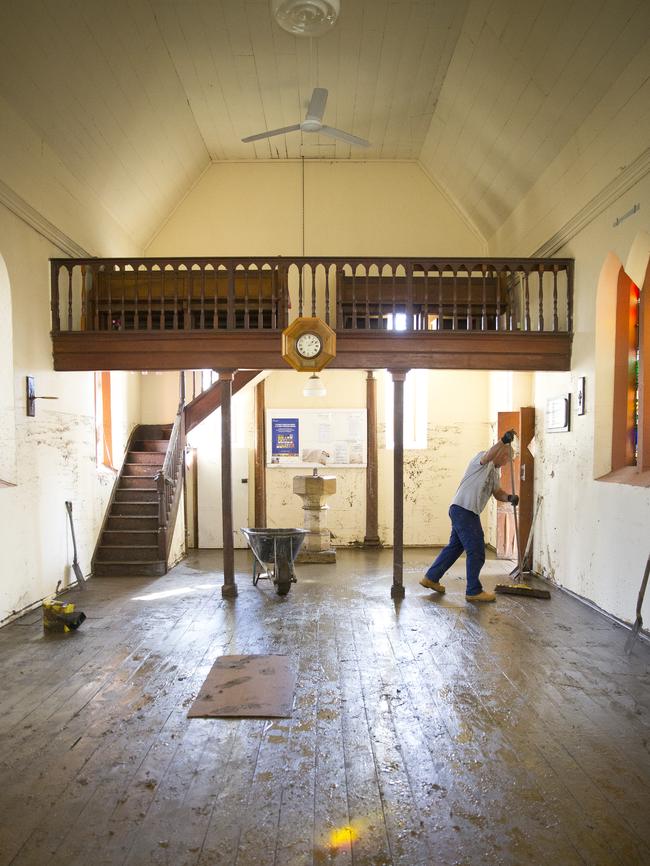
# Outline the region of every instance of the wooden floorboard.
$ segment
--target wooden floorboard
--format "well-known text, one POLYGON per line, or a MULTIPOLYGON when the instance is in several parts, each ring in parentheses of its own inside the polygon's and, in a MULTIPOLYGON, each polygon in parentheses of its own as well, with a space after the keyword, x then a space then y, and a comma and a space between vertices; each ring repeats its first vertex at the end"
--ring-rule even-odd
MULTIPOLYGON (((445 597, 430 594, 417 583, 434 552, 411 549, 404 564, 405 600, 397 605, 390 600, 391 551, 339 551, 337 566, 299 565, 299 581, 283 599, 265 581, 253 588, 247 552, 236 552, 239 595, 233 602, 221 599, 220 554, 208 550, 194 555, 162 579, 96 578, 73 597, 89 617, 76 634, 45 638, 36 612, 0 630, 0 866, 322 866, 472 866, 476 864, 590 866, 650 864, 650 646, 640 639, 631 658, 622 652, 628 632, 562 592, 554 591, 551 601, 499 596, 496 604, 480 607, 464 601, 461 561, 448 577, 445 597), (288 653, 296 664, 297 678, 292 719, 186 719, 187 710, 218 655, 244 653, 288 653)), ((511 564, 487 560, 485 585, 501 582, 511 564)))

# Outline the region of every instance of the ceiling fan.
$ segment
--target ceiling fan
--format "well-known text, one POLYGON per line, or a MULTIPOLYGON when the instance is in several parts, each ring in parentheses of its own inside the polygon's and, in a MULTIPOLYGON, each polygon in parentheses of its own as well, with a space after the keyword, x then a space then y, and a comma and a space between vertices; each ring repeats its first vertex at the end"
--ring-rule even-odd
POLYGON ((361 147, 370 147, 370 142, 345 131, 325 125, 322 123, 328 96, 328 90, 316 87, 313 91, 305 118, 301 123, 260 133, 243 138, 243 142, 249 142, 263 139, 295 131, 317 133, 361 147))

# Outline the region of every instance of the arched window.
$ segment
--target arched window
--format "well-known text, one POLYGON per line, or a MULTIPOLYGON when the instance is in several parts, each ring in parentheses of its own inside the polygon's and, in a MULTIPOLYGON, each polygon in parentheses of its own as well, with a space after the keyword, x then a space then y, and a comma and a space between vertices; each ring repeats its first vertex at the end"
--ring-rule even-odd
POLYGON ((640 290, 624 271, 621 271, 618 283, 616 314, 616 328, 614 382, 614 396, 612 446, 612 470, 638 465, 640 357, 640 290))
POLYGON ((612 252, 608 255, 603 265, 598 286, 596 310, 594 424, 594 476, 602 480, 646 486, 650 483, 650 237, 643 236, 635 243, 625 266, 612 252))

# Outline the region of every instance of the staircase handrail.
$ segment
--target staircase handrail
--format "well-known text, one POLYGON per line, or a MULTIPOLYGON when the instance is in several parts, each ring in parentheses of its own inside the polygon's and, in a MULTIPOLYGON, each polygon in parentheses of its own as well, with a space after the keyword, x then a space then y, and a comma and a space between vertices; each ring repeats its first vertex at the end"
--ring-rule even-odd
POLYGON ((158 489, 160 526, 165 529, 167 528, 170 511, 177 481, 184 444, 183 417, 184 402, 181 400, 173 425, 163 464, 160 471, 154 477, 158 489))

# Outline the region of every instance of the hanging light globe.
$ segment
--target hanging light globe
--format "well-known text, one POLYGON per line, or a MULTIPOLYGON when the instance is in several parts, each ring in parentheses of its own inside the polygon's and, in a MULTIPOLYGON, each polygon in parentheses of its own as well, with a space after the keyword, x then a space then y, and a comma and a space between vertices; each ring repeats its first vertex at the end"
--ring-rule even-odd
POLYGON ((340 12, 340 0, 271 0, 271 10, 276 21, 284 30, 296 36, 315 37, 324 34, 334 26, 340 12))
POLYGON ((306 397, 319 397, 326 396, 327 391, 324 384, 320 378, 314 373, 309 378, 303 389, 303 395, 306 397))

